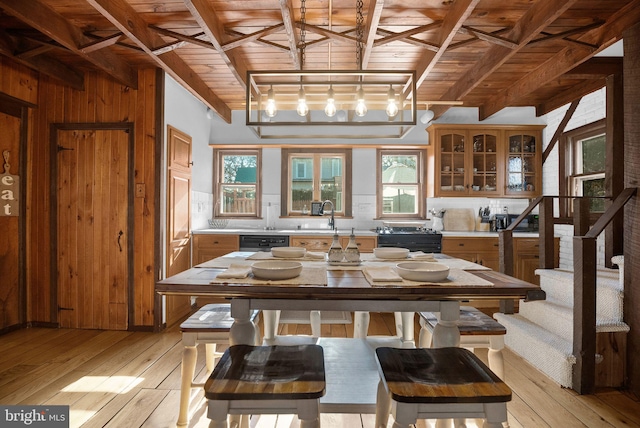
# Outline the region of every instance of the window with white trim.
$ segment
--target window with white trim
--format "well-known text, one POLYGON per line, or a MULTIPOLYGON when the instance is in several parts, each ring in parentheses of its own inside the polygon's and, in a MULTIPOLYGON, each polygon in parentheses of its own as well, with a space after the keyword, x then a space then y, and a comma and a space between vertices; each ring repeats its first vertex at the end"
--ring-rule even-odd
POLYGON ((379 218, 424 218, 425 191, 424 168, 424 152, 420 150, 393 150, 381 149, 377 151, 378 167, 378 178, 377 209, 379 218))
POLYGON ((215 171, 214 190, 214 217, 254 218, 260 216, 260 204, 261 150, 233 150, 221 149, 215 151, 215 161, 214 165, 215 171))

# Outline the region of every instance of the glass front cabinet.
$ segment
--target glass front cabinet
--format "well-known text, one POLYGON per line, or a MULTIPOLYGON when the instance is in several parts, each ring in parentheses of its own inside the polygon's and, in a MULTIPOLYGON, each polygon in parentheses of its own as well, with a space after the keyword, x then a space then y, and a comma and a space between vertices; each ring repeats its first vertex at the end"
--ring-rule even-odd
POLYGON ((428 127, 430 153, 432 157, 430 176, 434 197, 459 196, 496 197, 502 196, 515 197, 534 197, 541 194, 541 126, 473 126, 442 124, 435 124, 428 127))

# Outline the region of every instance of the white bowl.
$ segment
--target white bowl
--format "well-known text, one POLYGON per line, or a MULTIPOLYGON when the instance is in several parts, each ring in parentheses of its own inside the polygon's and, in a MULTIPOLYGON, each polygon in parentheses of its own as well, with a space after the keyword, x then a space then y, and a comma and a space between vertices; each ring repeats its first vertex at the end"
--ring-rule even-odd
POLYGON ((433 282, 444 281, 448 276, 450 271, 449 267, 443 264, 435 262, 413 261, 408 262, 402 262, 397 264, 396 267, 398 273, 402 278, 415 281, 426 281, 433 282))
POLYGON ((303 257, 306 253, 306 249, 302 247, 275 247, 271 249, 271 252, 274 257, 285 258, 299 258, 303 257))
POLYGON ((293 278, 300 275, 302 268, 302 263, 294 261, 258 261, 253 263, 251 267, 254 277, 262 279, 281 280, 293 278))
POLYGON ((410 251, 405 248, 385 247, 374 248, 373 250, 375 257, 382 259, 390 259, 394 260, 401 259, 406 259, 408 256, 410 251))

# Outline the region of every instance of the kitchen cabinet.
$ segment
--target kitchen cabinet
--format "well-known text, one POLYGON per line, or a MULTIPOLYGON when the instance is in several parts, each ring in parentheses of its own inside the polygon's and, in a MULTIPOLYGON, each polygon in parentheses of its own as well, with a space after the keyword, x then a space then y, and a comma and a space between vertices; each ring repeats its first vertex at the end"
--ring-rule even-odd
MULTIPOLYGON (((325 235, 321 236, 313 235, 295 235, 290 237, 290 246, 304 247, 309 251, 328 251, 331 245, 333 238, 331 235, 325 235)), ((356 243, 360 252, 363 253, 371 253, 377 245, 377 237, 373 236, 356 236, 356 243)), ((349 241, 349 236, 340 236, 340 243, 343 249, 346 248, 349 241)))
MULTIPOLYGON (((514 264, 514 276, 525 281, 539 285, 539 278, 534 271, 540 267, 539 250, 539 238, 513 238, 514 264)), ((556 263, 556 267, 559 267, 559 238, 554 238, 554 259, 556 263)))
POLYGON ((239 250, 239 235, 225 234, 193 234, 192 261, 192 265, 203 263, 214 258, 222 256, 231 252, 239 250))
POLYGON ((508 126, 502 125, 484 126, 435 124, 428 127, 430 142, 429 152, 432 168, 430 175, 433 195, 437 197, 455 196, 496 197, 537 197, 541 191, 541 126, 508 126))
POLYGON ((445 236, 442 240, 442 252, 447 255, 476 263, 494 270, 499 271, 499 242, 497 237, 451 237, 445 236))

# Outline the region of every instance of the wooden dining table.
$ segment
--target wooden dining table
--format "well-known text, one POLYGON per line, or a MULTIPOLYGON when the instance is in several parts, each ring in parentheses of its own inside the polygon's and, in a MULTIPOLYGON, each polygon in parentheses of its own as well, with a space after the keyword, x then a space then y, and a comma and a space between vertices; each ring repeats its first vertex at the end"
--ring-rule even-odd
MULTIPOLYGON (((278 310, 312 311, 399 312, 410 314, 427 311, 439 313, 440 317, 433 331, 433 347, 459 346, 460 335, 456 322, 459 318, 460 303, 471 300, 544 300, 545 294, 538 286, 486 268, 482 270, 465 269, 465 276, 460 276, 471 280, 468 285, 460 281, 450 281, 417 285, 396 284, 376 285, 366 278, 364 268, 380 262, 372 260, 363 262, 361 266, 331 266, 323 260, 302 260, 303 268, 326 270, 324 283, 297 284, 293 281, 256 281, 250 277, 245 280, 221 280, 216 277, 233 264, 251 265, 252 253, 235 252, 212 260, 157 282, 156 293, 166 295, 208 296, 229 299, 234 323, 230 331, 230 344, 253 344, 256 336, 256 327, 250 319, 251 310, 258 309, 263 311, 264 338, 267 343, 275 337, 278 310)), ((323 411, 346 413, 374 413, 377 376, 374 384, 368 386, 374 389, 365 395, 362 391, 347 398, 341 393, 333 397, 327 386, 326 406, 323 411), (352 403, 340 403, 350 399, 352 403)), ((403 338, 407 341, 413 341, 413 322, 403 323, 403 338)), ((372 356, 360 354, 356 359, 366 359, 361 364, 376 372, 375 362, 372 356)), ((342 343, 340 353, 349 348, 363 348, 359 343, 346 345, 342 343)), ((346 355, 338 358, 337 366, 353 358, 346 355)), ((444 261, 447 255, 437 255, 444 261)), ((332 343, 328 339, 322 338, 326 344, 332 343)))

